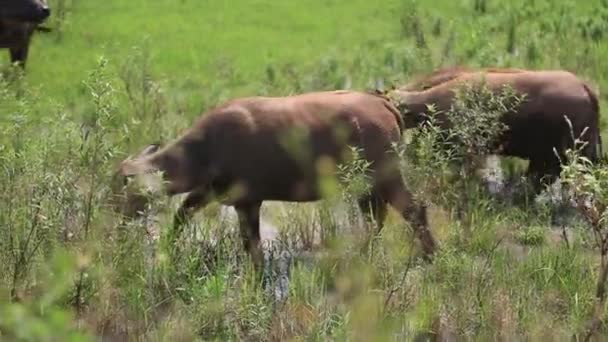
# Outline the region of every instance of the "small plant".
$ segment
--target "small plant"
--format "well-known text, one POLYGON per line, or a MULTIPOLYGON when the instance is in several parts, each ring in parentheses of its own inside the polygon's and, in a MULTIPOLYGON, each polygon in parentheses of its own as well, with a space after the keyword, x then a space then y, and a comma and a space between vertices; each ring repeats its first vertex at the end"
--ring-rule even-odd
POLYGON ((411 156, 415 164, 419 164, 426 174, 436 175, 428 181, 443 189, 440 194, 452 205, 456 207, 458 217, 463 220, 471 202, 469 196, 477 192, 479 186, 476 175, 484 156, 498 152, 498 142, 506 127, 500 117, 505 114, 514 110, 523 97, 518 95, 509 87, 505 86, 500 92, 494 93, 486 86, 485 81, 478 84, 467 83, 457 89, 453 104, 450 109, 444 112, 438 112, 431 106, 427 121, 419 133, 414 136, 411 156), (440 187, 451 183, 453 191, 446 191, 446 187, 440 187), (451 123, 446 127, 445 122, 451 123))
POLYGON ((537 39, 533 38, 528 42, 526 49, 526 58, 528 62, 528 63, 533 64, 532 65, 538 61, 541 56, 540 50, 538 45, 539 45, 537 39))
MULTIPOLYGON (((92 251, 87 250, 91 231, 106 193, 107 169, 108 161, 116 153, 115 148, 111 143, 110 130, 115 123, 116 105, 114 101, 114 86, 106 70, 108 63, 107 59, 100 57, 96 67, 91 73, 85 84, 89 91, 92 99, 93 110, 87 118, 82 127, 81 143, 78 157, 83 174, 81 174, 81 182, 86 185, 82 192, 82 209, 81 228, 79 232, 78 240, 83 243, 82 258, 87 260, 92 251)), ((93 280, 87 268, 88 263, 84 263, 76 282, 72 303, 79 313, 82 313, 83 307, 94 291, 93 280)))
POLYGON ((482 14, 485 14, 487 11, 487 0, 474 0, 474 12, 482 14))
POLYGON ((267 65, 267 66, 265 70, 267 82, 273 85, 275 84, 277 76, 276 77, 276 72, 274 66, 271 64, 267 65))
POLYGON ((437 37, 441 35, 442 33, 442 27, 443 27, 441 18, 435 18, 432 31, 433 36, 437 37))
POLYGON ((53 0, 48 2, 52 11, 50 19, 50 23, 53 31, 55 31, 55 36, 58 42, 62 39, 68 22, 68 16, 72 10, 73 5, 72 0, 53 0))
POLYGON ((462 177, 470 178, 479 166, 479 157, 498 152, 500 147, 497 143, 507 127, 502 120, 502 115, 514 111, 523 98, 518 95, 509 87, 505 86, 500 93, 494 93, 482 83, 478 85, 472 84, 466 84, 456 92, 454 104, 446 114, 447 120, 453 125, 446 131, 446 142, 449 146, 450 153, 461 168, 462 177))
POLYGON ((442 49, 441 60, 441 64, 445 63, 445 62, 451 60, 449 59, 453 58, 454 53, 455 39, 456 41, 455 31, 450 29, 449 34, 442 49))
POLYGON ((347 162, 338 165, 338 181, 343 185, 341 191, 343 199, 349 201, 356 201, 356 199, 362 196, 368 195, 371 188, 371 178, 369 174, 371 164, 372 163, 362 158, 362 149, 350 145, 350 157, 347 162))
MULTIPOLYGON (((566 160, 562 160, 563 166, 561 177, 562 181, 569 191, 573 205, 589 224, 593 234, 595 247, 600 252, 600 262, 596 288, 595 299, 596 303, 587 330, 584 334, 586 341, 590 340, 601 327, 604 321, 604 316, 607 293, 606 292, 606 283, 608 279, 608 168, 604 165, 593 164, 587 158, 582 156, 582 149, 587 145, 572 134, 572 138, 574 142, 574 148, 566 151, 566 160)), ((571 122, 565 118, 570 126, 572 132, 571 122)), ((584 130, 581 135, 585 134, 584 130)))
POLYGON ((409 143, 403 141, 393 146, 394 151, 398 155, 401 162, 401 168, 404 176, 417 192, 420 197, 429 199, 435 203, 448 204, 453 194, 449 186, 452 177, 451 173, 450 164, 454 157, 451 150, 445 148, 443 132, 438 123, 435 107, 430 105, 429 110, 430 114, 419 130, 415 131, 409 143), (443 189, 443 191, 437 191, 437 189, 443 189), (424 174, 426 177, 419 177, 424 174))
MULTIPOLYGON (((363 198, 370 195, 372 180, 370 176, 370 167, 373 165, 362 157, 362 150, 356 147, 350 146, 350 157, 343 163, 338 165, 337 175, 339 187, 340 200, 345 206, 345 216, 340 221, 340 225, 348 227, 362 227, 370 229, 368 225, 362 225, 364 218, 363 214, 367 217, 373 217, 370 212, 362 212, 363 209, 359 206, 359 199, 363 198)), ((368 235, 376 232, 373 228, 372 231, 367 231, 368 235)), ((362 233, 355 230, 355 235, 362 233)), ((381 224, 381 222, 373 222, 376 224, 381 224)))
MULTIPOLYGON (((155 79, 152 70, 153 59, 148 39, 144 39, 140 46, 133 47, 132 52, 127 58, 120 68, 119 75, 129 104, 132 112, 128 113, 131 120, 135 125, 145 125, 145 139, 158 140, 161 135, 164 131, 162 129, 163 117, 167 112, 167 105, 163 88, 160 82, 155 79)), ((131 137, 130 140, 136 140, 132 136, 136 130, 131 130, 124 136, 131 137)))
POLYGON ((419 49, 427 49, 427 43, 424 31, 423 22, 420 15, 419 11, 418 6, 415 0, 409 0, 407 6, 404 6, 404 11, 400 19, 402 36, 407 37, 412 37, 415 39, 416 45, 419 49))
POLYGON ((319 64, 315 71, 310 76, 307 88, 312 90, 313 89, 318 90, 339 89, 343 87, 346 82, 347 76, 337 58, 333 56, 322 58, 319 64))
POLYGON ((538 226, 532 226, 530 227, 526 227, 518 230, 515 237, 518 242, 523 245, 533 246, 542 245, 545 241, 545 228, 538 226))
POLYGON ((0 279, 8 289, 12 300, 21 300, 32 286, 31 277, 40 261, 52 254, 55 244, 59 240, 58 227, 69 227, 66 217, 69 212, 75 208, 73 179, 70 175, 70 161, 63 161, 61 167, 56 166, 60 153, 55 149, 63 147, 62 142, 70 141, 71 136, 59 130, 65 128, 71 128, 70 124, 60 118, 51 117, 39 119, 34 116, 36 99, 29 91, 18 97, 15 96, 15 89, 0 80, 0 94, 1 110, 11 114, 2 118, 0 129, 0 186, 3 190, 0 194, 0 226, 5 227, 0 232, 0 257, 6 267, 0 279), (48 133, 43 143, 39 138, 42 125, 46 127, 42 131, 48 133))
POLYGON ((507 35, 507 44, 506 49, 509 54, 515 54, 516 52, 517 37, 516 33, 516 20, 512 19, 509 24, 509 27, 507 35))
POLYGON ((0 339, 14 341, 52 341, 56 340, 83 341, 94 341, 93 336, 81 331, 74 326, 71 312, 63 306, 62 299, 69 290, 72 278, 76 270, 76 263, 72 257, 66 253, 56 253, 50 260, 46 260, 46 270, 39 275, 44 282, 45 290, 41 296, 21 303, 12 303, 0 302, 0 339))

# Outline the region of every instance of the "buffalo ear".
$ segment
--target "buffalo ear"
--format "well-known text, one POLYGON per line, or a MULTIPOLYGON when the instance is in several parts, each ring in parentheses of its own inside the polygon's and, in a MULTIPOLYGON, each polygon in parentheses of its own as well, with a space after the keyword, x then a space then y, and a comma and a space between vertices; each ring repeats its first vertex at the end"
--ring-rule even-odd
POLYGON ((120 164, 119 171, 123 176, 130 176, 145 173, 153 168, 145 157, 146 157, 159 151, 162 146, 160 143, 155 143, 147 146, 142 151, 135 155, 130 156, 120 164))
POLYGON ((152 154, 157 152, 162 146, 162 144, 158 143, 154 143, 149 145, 137 156, 144 156, 152 154))
POLYGON ((120 165, 120 174, 124 176, 132 176, 145 173, 147 168, 145 163, 144 163, 140 160, 124 160, 120 165))

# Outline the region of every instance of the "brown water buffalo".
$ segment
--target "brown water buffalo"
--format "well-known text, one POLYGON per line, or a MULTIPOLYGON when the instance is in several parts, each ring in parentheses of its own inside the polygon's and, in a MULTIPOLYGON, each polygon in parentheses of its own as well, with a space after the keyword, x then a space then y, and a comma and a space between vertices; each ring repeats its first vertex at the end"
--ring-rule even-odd
POLYGON ((391 144, 400 140, 403 127, 399 111, 384 97, 361 92, 333 91, 312 93, 283 97, 255 97, 235 99, 210 110, 199 119, 194 126, 174 142, 162 148, 153 144, 137 157, 125 160, 120 164, 119 173, 123 177, 159 171, 164 175, 166 192, 170 195, 189 193, 175 216, 176 229, 196 211, 215 199, 226 205, 233 205, 238 213, 244 246, 258 267, 262 261, 259 227, 260 205, 266 200, 302 202, 320 200, 322 195, 318 185, 321 175, 332 175, 334 170, 327 161, 342 162, 347 146, 356 146, 362 151, 361 156, 371 163, 372 192, 358 202, 366 212, 371 212, 380 226, 386 214, 387 202, 410 221, 427 257, 434 252, 436 244, 428 228, 425 207, 416 203, 403 181, 398 168, 396 154, 390 152, 391 144))
POLYGON ((46 30, 37 26, 50 16, 50 11, 46 0, 0 0, 0 48, 9 48, 11 63, 16 64, 24 68, 27 60, 30 42, 34 31, 39 30, 46 30))
MULTIPOLYGON (((562 159, 566 149, 572 146, 571 134, 564 116, 568 117, 572 124, 575 137, 579 137, 586 127, 588 128, 582 139, 588 143, 583 154, 592 161, 597 161, 601 153, 601 138, 599 128, 599 106, 597 96, 586 83, 571 72, 556 70, 490 69, 474 70, 463 68, 454 68, 441 70, 396 90, 389 91, 389 96, 393 96, 404 103, 408 113, 404 117, 406 128, 417 127, 424 119, 427 112, 426 104, 434 104, 439 111, 444 111, 449 109, 454 99, 454 89, 464 82, 485 82, 489 89, 500 91, 504 85, 508 85, 519 94, 525 94, 524 100, 515 112, 506 113, 502 118, 508 129, 500 138, 501 154, 530 160, 528 172, 535 180, 537 191, 541 189, 540 177, 547 176, 547 181, 552 181, 561 173, 561 165, 553 150, 554 147, 562 159)), ((438 118, 445 129, 449 123, 439 112, 438 118)))

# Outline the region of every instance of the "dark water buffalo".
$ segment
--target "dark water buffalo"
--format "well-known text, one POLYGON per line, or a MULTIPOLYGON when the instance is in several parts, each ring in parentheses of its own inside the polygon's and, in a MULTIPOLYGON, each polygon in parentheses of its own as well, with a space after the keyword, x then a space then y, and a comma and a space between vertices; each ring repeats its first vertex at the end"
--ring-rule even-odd
POLYGON ((154 145, 150 146, 136 157, 123 161, 119 169, 119 175, 130 176, 163 171, 166 192, 170 195, 189 193, 175 216, 176 228, 214 198, 227 205, 233 205, 238 213, 244 245, 258 267, 262 261, 259 227, 260 205, 266 200, 303 202, 321 199, 319 184, 320 176, 334 174, 331 161, 338 163, 344 160, 346 146, 357 146, 362 152, 362 157, 372 163, 372 192, 358 202, 366 212, 371 211, 379 225, 384 220, 388 203, 410 221, 426 255, 432 255, 436 244, 428 228, 425 207, 416 203, 403 181, 398 169, 396 154, 388 153, 392 143, 400 140, 402 128, 400 113, 385 97, 359 92, 335 91, 310 93, 285 97, 256 97, 235 99, 207 112, 182 136, 164 148, 154 145))
MULTIPOLYGON (((582 154, 592 161, 597 161, 601 153, 601 138, 599 128, 599 107, 597 95, 585 82, 572 73, 558 70, 535 71, 519 69, 495 69, 473 70, 462 68, 454 68, 441 70, 401 88, 389 92, 390 96, 394 96, 404 103, 408 113, 404 118, 406 127, 410 128, 418 126, 424 119, 427 109, 426 104, 434 104, 439 111, 444 111, 449 109, 454 99, 454 90, 464 82, 479 82, 484 81, 488 88, 494 91, 500 91, 504 85, 508 85, 519 94, 525 94, 525 98, 516 111, 503 115, 502 120, 507 126, 507 130, 500 138, 501 154, 530 160, 528 172, 536 180, 537 190, 540 190, 540 177, 547 176, 547 181, 553 181, 561 171, 561 165, 553 149, 563 158, 566 149, 572 146, 571 134, 564 116, 568 117, 572 124, 575 138, 588 128, 582 139, 588 143, 582 154)), ((440 123, 445 127, 449 124, 443 115, 439 114, 440 123)))
POLYGON ((9 48, 11 63, 17 64, 24 68, 26 63, 31 38, 35 30, 45 30, 37 26, 50 16, 50 10, 47 4, 46 0, 0 0, 0 48, 9 48))

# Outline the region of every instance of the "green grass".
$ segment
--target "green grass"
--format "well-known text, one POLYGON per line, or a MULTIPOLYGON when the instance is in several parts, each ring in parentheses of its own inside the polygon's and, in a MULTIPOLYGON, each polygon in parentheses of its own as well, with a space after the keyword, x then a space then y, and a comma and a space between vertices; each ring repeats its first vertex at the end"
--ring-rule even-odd
POLYGON ((319 57, 333 51, 349 55, 363 42, 393 40, 399 28, 394 24, 399 1, 386 2, 376 9, 365 1, 352 1, 346 6, 342 1, 288 2, 257 1, 223 2, 201 1, 127 1, 110 0, 101 6, 93 2, 74 2, 72 9, 74 14, 68 16, 64 35, 58 44, 52 35, 37 37, 31 59, 31 78, 33 83, 42 84, 53 94, 73 96, 80 79, 102 53, 119 64, 132 48, 148 38, 154 60, 153 71, 169 79, 173 87, 183 87, 188 84, 199 89, 190 89, 191 93, 204 92, 204 85, 215 81, 218 66, 226 65, 234 70, 245 87, 247 83, 254 83, 263 77, 266 65, 275 64, 313 65, 319 57))
POLYGON ((267 67, 290 65, 304 74, 317 66, 323 58, 333 58, 347 70, 355 87, 368 87, 370 77, 387 77, 388 63, 399 65, 409 73, 422 72, 442 64, 505 65, 571 69, 601 86, 607 83, 603 71, 607 62, 601 57, 606 49, 605 39, 595 43, 582 42, 576 22, 593 16, 600 1, 590 1, 582 5, 566 2, 538 1, 534 7, 524 1, 506 2, 488 1, 488 12, 482 16, 473 13, 473 1, 385 1, 378 5, 360 0, 347 2, 326 0, 282 2, 262 1, 214 2, 206 1, 127 1, 109 0, 100 5, 90 1, 66 1, 71 4, 60 40, 57 34, 37 35, 31 52, 29 80, 31 84, 43 87, 44 93, 73 104, 82 93, 81 81, 100 55, 106 55, 116 67, 122 64, 135 46, 141 46, 144 39, 148 38, 154 75, 167 81, 167 91, 184 96, 196 109, 201 110, 199 97, 219 82, 228 82, 223 91, 229 96, 261 93, 260 83, 265 81, 267 67), (420 22, 427 36, 426 40, 434 52, 431 66, 411 57, 413 43, 409 33, 402 30, 413 22, 412 15, 420 22), (516 55, 506 54, 508 30, 511 22, 516 22, 516 55), (528 60, 526 55, 532 44, 536 46, 537 59, 528 60), (448 38, 454 33, 453 47, 444 55, 448 38), (440 36, 430 35, 439 20, 440 36), (363 68, 351 64, 355 59, 363 59, 363 68))
MULTIPOLYGON (((52 21, 55 33, 36 35, 24 80, 0 84, 0 293, 0 339, 45 340, 51 337, 84 340, 82 335, 135 340, 346 340, 355 337, 372 340, 398 340, 442 332, 476 340, 498 339, 563 340, 583 331, 593 306, 598 259, 589 230, 578 222, 573 223, 573 237, 565 244, 551 226, 547 209, 530 204, 522 208, 498 202, 472 190, 468 226, 457 221, 448 200, 457 195, 449 184, 432 192, 422 187, 413 189, 431 202, 431 227, 443 246, 433 265, 422 263, 405 223, 392 211, 382 234, 365 254, 356 217, 331 216, 340 209, 333 203, 301 204, 265 203, 263 218, 280 228, 282 243, 310 247, 311 231, 324 232, 321 242, 293 265, 288 299, 281 304, 257 285, 249 262, 241 250, 236 221, 219 221, 217 205, 205 209, 180 243, 180 254, 167 244, 173 212, 180 199, 158 198, 150 209, 154 221, 121 222, 111 207, 112 172, 119 161, 152 141, 173 139, 204 110, 235 96, 278 95, 322 89, 375 87, 377 81, 403 83, 415 76, 448 65, 562 68, 574 71, 600 89, 602 109, 608 104, 604 89, 608 86, 608 7, 600 1, 548 0, 487 1, 486 13, 474 12, 474 0, 397 1, 329 0, 266 1, 138 0, 66 1, 69 9, 64 22, 52 21), (581 24, 601 40, 584 37, 581 24), (151 248, 149 231, 160 233, 151 248), (101 55, 109 61, 104 68, 97 64, 101 55), (93 94, 104 93, 96 103, 93 94)), ((427 173, 417 173, 411 184, 428 182, 427 173)))

